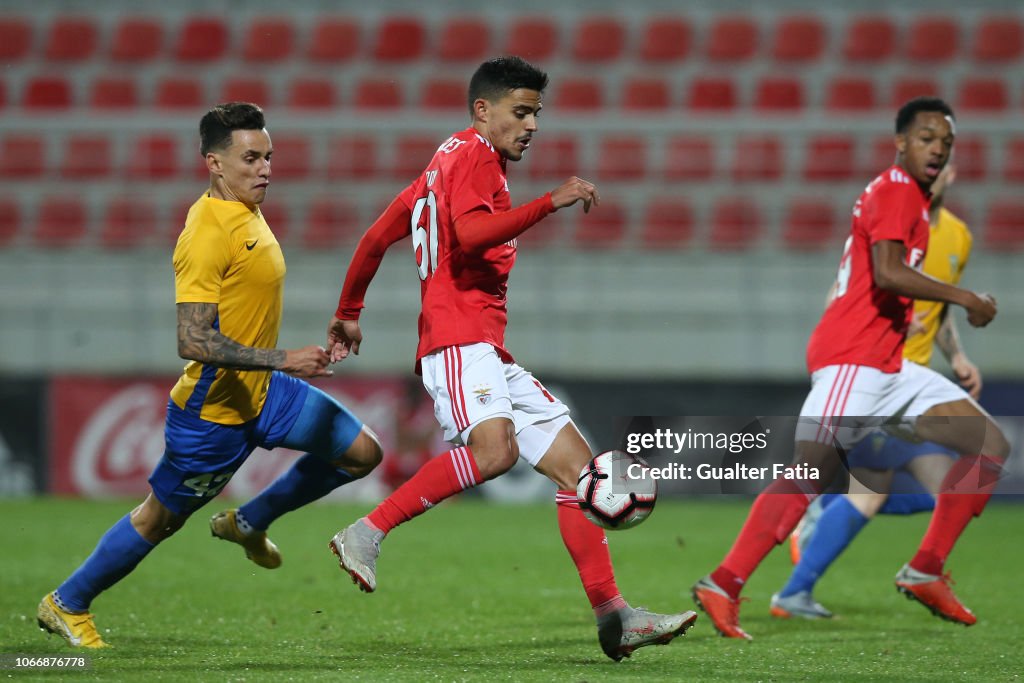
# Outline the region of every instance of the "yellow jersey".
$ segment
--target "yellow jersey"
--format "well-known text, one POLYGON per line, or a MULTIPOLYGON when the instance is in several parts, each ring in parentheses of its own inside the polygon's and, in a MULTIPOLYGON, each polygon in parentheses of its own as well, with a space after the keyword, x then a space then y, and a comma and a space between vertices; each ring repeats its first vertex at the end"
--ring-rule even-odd
MULTIPOLYGON (((176 303, 210 303, 219 305, 214 327, 223 335, 243 345, 259 348, 276 348, 281 318, 286 267, 280 246, 259 210, 252 211, 240 202, 217 199, 204 194, 189 210, 183 232, 179 236, 173 257, 176 303)), ((256 418, 263 407, 272 371, 223 369, 191 360, 171 392, 171 398, 178 407, 197 414, 203 419, 220 424, 240 424, 256 418)))
MULTIPOLYGON (((935 278, 950 284, 957 284, 970 255, 973 239, 965 223, 945 208, 941 208, 937 222, 930 226, 930 234, 922 271, 935 278)), ((914 303, 914 314, 924 325, 924 332, 907 337, 903 352, 904 358, 927 367, 931 358, 934 340, 941 322, 942 312, 946 304, 942 302, 919 300, 914 303)))

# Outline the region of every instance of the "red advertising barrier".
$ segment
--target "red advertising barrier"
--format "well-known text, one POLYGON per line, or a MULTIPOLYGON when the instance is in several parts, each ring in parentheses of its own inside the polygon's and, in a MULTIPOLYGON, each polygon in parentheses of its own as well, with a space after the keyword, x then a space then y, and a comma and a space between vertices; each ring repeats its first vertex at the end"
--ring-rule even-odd
MULTIPOLYGON (((177 378, 128 379, 86 376, 64 376, 53 379, 50 389, 49 409, 50 427, 50 492, 91 497, 140 496, 148 491, 147 479, 164 450, 163 429, 168 393, 177 378)), ((373 378, 357 377, 318 381, 316 385, 342 402, 380 436, 386 453, 393 453, 396 446, 395 435, 399 433, 399 414, 409 414, 404 402, 416 395, 415 401, 426 400, 425 391, 409 392, 402 380, 394 377, 373 378)), ((253 496, 292 464, 298 453, 285 449, 257 449, 225 489, 225 496, 240 498, 253 496)), ((380 498, 382 493, 379 478, 373 475, 340 491, 345 498, 380 498)))

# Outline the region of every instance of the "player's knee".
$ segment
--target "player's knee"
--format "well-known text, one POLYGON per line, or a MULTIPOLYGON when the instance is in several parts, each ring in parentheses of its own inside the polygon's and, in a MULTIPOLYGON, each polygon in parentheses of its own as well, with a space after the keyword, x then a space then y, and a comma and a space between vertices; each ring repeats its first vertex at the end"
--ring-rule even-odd
POLYGON ((1005 460, 1009 456, 1011 448, 1009 443, 1001 429, 993 423, 990 423, 989 429, 986 435, 986 446, 985 455, 1001 460, 1005 460))
POLYGON ((514 438, 510 440, 496 443, 491 443, 484 447, 472 449, 479 470, 484 480, 492 479, 503 474, 511 469, 517 462, 519 455, 518 447, 514 438))
POLYGON ((364 425, 353 443, 345 453, 342 459, 335 463, 339 468, 343 469, 352 477, 361 478, 373 471, 382 460, 383 456, 383 450, 379 438, 368 426, 364 425))
POLYGON ((182 528, 188 517, 187 515, 176 515, 161 504, 151 495, 131 513, 130 517, 132 525, 142 538, 153 544, 157 544, 168 538, 182 528))

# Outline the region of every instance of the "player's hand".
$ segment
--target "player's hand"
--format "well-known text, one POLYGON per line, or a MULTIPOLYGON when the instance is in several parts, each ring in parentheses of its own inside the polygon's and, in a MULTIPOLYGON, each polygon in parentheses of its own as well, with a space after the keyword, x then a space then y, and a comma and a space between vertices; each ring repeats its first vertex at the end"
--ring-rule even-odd
POLYGON ((284 372, 296 377, 307 379, 317 377, 324 377, 333 375, 332 371, 328 369, 330 358, 323 347, 313 345, 298 349, 285 351, 286 355, 285 360, 279 369, 284 372))
POLYGON ((574 176, 551 192, 552 204, 556 210, 573 205, 578 201, 583 201, 583 208, 585 213, 589 212, 591 205, 597 206, 600 202, 599 192, 594 184, 574 176))
POLYGON ((346 359, 350 352, 358 356, 362 333, 357 320, 341 320, 335 317, 330 323, 327 332, 327 350, 331 364, 346 359))
POLYGON ((965 307, 967 311, 967 319, 970 324, 975 327, 984 327, 995 318, 997 311, 996 301, 990 294, 974 294, 971 300, 965 307))
POLYGON ((912 315, 912 318, 908 328, 907 335, 909 337, 925 333, 927 328, 923 322, 924 315, 916 312, 912 315))
POLYGON ((979 398, 982 388, 982 379, 980 371, 977 366, 970 361, 963 353, 958 353, 951 360, 951 367, 960 385, 967 391, 970 396, 976 400, 979 398))

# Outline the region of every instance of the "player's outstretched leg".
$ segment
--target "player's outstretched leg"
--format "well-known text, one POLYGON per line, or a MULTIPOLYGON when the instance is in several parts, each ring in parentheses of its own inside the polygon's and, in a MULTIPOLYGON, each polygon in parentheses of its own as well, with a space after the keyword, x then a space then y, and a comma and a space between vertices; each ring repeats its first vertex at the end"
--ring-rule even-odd
POLYGON ((253 529, 244 518, 240 518, 237 509, 229 509, 215 514, 210 520, 210 528, 212 536, 238 544, 245 550, 246 557, 260 567, 271 569, 280 567, 282 563, 282 557, 277 547, 267 536, 266 532, 253 529))
POLYGON ((94 649, 108 647, 101 637, 96 628, 93 615, 87 611, 78 612, 66 610, 56 603, 53 593, 48 593, 41 601, 37 610, 37 623, 40 628, 50 633, 59 635, 70 645, 74 647, 81 647, 94 649))

